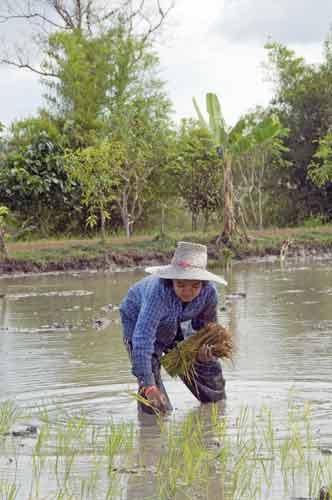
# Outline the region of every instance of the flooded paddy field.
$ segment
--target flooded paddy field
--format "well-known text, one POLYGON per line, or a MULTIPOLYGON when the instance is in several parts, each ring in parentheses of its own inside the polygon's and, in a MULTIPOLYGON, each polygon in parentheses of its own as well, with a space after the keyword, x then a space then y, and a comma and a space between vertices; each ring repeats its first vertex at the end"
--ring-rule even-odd
POLYGON ((227 273, 228 287, 220 289, 220 321, 234 332, 236 351, 233 363, 223 363, 227 392, 227 402, 217 405, 200 405, 180 381, 163 376, 175 412, 161 420, 139 414, 133 393, 136 385, 122 341, 118 307, 129 286, 145 275, 142 271, 111 273, 73 273, 0 278, 0 400, 1 404, 0 421, 0 498, 7 499, 158 499, 276 499, 318 498, 319 488, 332 482, 332 260, 289 260, 281 267, 279 262, 249 262, 236 264, 227 273))

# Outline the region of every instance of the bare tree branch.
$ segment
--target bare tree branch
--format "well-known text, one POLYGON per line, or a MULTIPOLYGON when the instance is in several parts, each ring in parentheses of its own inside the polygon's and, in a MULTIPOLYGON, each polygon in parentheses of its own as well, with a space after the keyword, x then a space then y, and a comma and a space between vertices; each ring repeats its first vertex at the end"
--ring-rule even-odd
POLYGON ((154 17, 151 11, 149 15, 145 12, 145 0, 141 0, 136 8, 132 8, 133 0, 124 0, 121 5, 111 9, 107 12, 99 13, 101 9, 97 6, 97 0, 40 0, 45 7, 44 11, 40 10, 28 0, 22 1, 25 8, 20 10, 16 9, 14 4, 5 1, 5 7, 0 9, 0 23, 5 23, 12 20, 28 20, 37 19, 57 29, 85 29, 91 33, 92 16, 101 25, 103 25, 113 18, 116 19, 119 14, 122 14, 125 21, 129 22, 135 18, 144 20, 148 25, 148 29, 143 38, 145 40, 153 33, 158 30, 169 13, 174 6, 174 0, 170 0, 167 9, 162 8, 160 0, 156 0, 156 5, 155 9, 158 14, 158 18, 154 21, 151 19, 154 17), (57 20, 52 17, 52 13, 61 19, 57 20))
POLYGON ((157 0, 158 10, 161 17, 164 17, 165 15, 162 9, 160 4, 160 0, 157 0))
MULTIPOLYGON (((130 34, 139 37, 142 43, 142 50, 148 39, 152 37, 160 28, 174 5, 175 0, 167 0, 168 7, 163 9, 161 0, 155 0, 154 7, 149 9, 145 0, 124 0, 115 7, 113 2, 108 0, 106 4, 113 3, 113 8, 107 7, 102 9, 96 0, 0 0, 0 24, 18 21, 30 23, 30 37, 34 46, 39 48, 39 53, 44 54, 49 34, 55 31, 72 30, 80 30, 87 36, 92 37, 99 30, 104 32, 110 29, 113 23, 118 22, 120 14, 130 34)), ((28 69, 42 76, 53 77, 57 75, 52 72, 39 70, 36 64, 31 65, 28 59, 23 60, 22 53, 19 57, 19 51, 4 53, 4 42, 0 51, 0 63, 10 65, 22 69, 28 69)), ((138 53, 135 59, 139 59, 142 55, 138 53)), ((25 48, 30 46, 27 42, 25 48)), ((11 42, 12 48, 15 43, 11 42)))
POLYGON ((142 38, 142 42, 145 43, 150 36, 154 33, 159 29, 170 12, 174 7, 175 4, 174 1, 171 2, 168 8, 164 11, 160 8, 160 4, 159 0, 157 2, 160 16, 158 21, 153 25, 149 22, 149 28, 142 38))
POLYGON ((0 64, 5 64, 11 66, 13 66, 20 69, 27 69, 35 73, 45 77, 57 77, 58 79, 58 75, 56 73, 46 72, 43 71, 31 66, 30 64, 21 62, 17 62, 3 58, 0 59, 0 64))
POLYGON ((75 13, 78 23, 81 28, 82 25, 82 8, 80 0, 76 0, 76 6, 75 13))
POLYGON ((0 23, 5 23, 12 20, 24 20, 39 19, 45 22, 58 29, 64 29, 63 25, 58 24, 47 17, 39 13, 28 13, 30 14, 14 15, 7 15, 9 16, 0 15, 0 23))
POLYGON ((75 21, 75 15, 70 14, 70 13, 68 9, 64 7, 63 2, 62 0, 48 0, 48 3, 53 7, 55 11, 62 19, 65 23, 65 26, 71 29, 81 28, 80 27, 77 22, 77 18, 75 21))

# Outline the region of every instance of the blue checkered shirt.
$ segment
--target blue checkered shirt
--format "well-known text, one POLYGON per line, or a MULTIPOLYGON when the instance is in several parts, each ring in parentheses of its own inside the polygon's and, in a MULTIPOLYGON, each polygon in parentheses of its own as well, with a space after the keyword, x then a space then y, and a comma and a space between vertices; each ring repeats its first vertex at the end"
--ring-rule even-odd
POLYGON ((125 342, 131 344, 132 353, 133 373, 144 386, 156 384, 152 368, 152 357, 155 353, 158 357, 174 343, 180 323, 191 320, 192 330, 198 330, 209 322, 215 322, 217 318, 217 309, 218 297, 215 285, 209 282, 202 288, 199 295, 189 303, 184 304, 176 295, 172 287, 164 280, 154 276, 149 276, 136 283, 128 292, 120 307, 120 311, 125 342))

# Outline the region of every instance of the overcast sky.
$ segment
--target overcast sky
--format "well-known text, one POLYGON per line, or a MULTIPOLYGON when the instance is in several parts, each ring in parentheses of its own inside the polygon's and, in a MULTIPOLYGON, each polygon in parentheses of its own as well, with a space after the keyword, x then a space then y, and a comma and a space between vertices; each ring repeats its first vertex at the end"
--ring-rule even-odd
MULTIPOLYGON (((196 96, 203 109, 205 94, 210 91, 217 93, 222 104, 226 120, 230 125, 243 113, 259 104, 264 105, 268 103, 272 93, 271 84, 265 81, 261 64, 266 58, 266 52, 263 47, 268 38, 284 43, 310 62, 317 62, 321 59, 323 42, 332 22, 332 0, 176 0, 176 5, 158 48, 161 61, 161 78, 167 82, 166 87, 173 103, 176 118, 195 116, 191 97, 196 96)), ((16 119, 32 116, 42 103, 42 87, 37 76, 29 72, 0 66, 0 121, 7 125, 16 119)), ((3 27, 0 23, 0 35, 3 27)))

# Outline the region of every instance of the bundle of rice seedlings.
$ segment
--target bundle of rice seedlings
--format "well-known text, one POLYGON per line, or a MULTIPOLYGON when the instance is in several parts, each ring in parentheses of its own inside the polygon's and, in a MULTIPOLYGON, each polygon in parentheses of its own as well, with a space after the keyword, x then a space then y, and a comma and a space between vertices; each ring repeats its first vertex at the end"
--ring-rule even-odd
POLYGON ((218 324, 210 323, 194 334, 179 343, 175 347, 161 358, 161 364, 170 376, 184 376, 190 380, 195 374, 195 364, 199 350, 204 345, 210 346, 214 357, 232 359, 233 345, 232 334, 224 327, 218 324))

